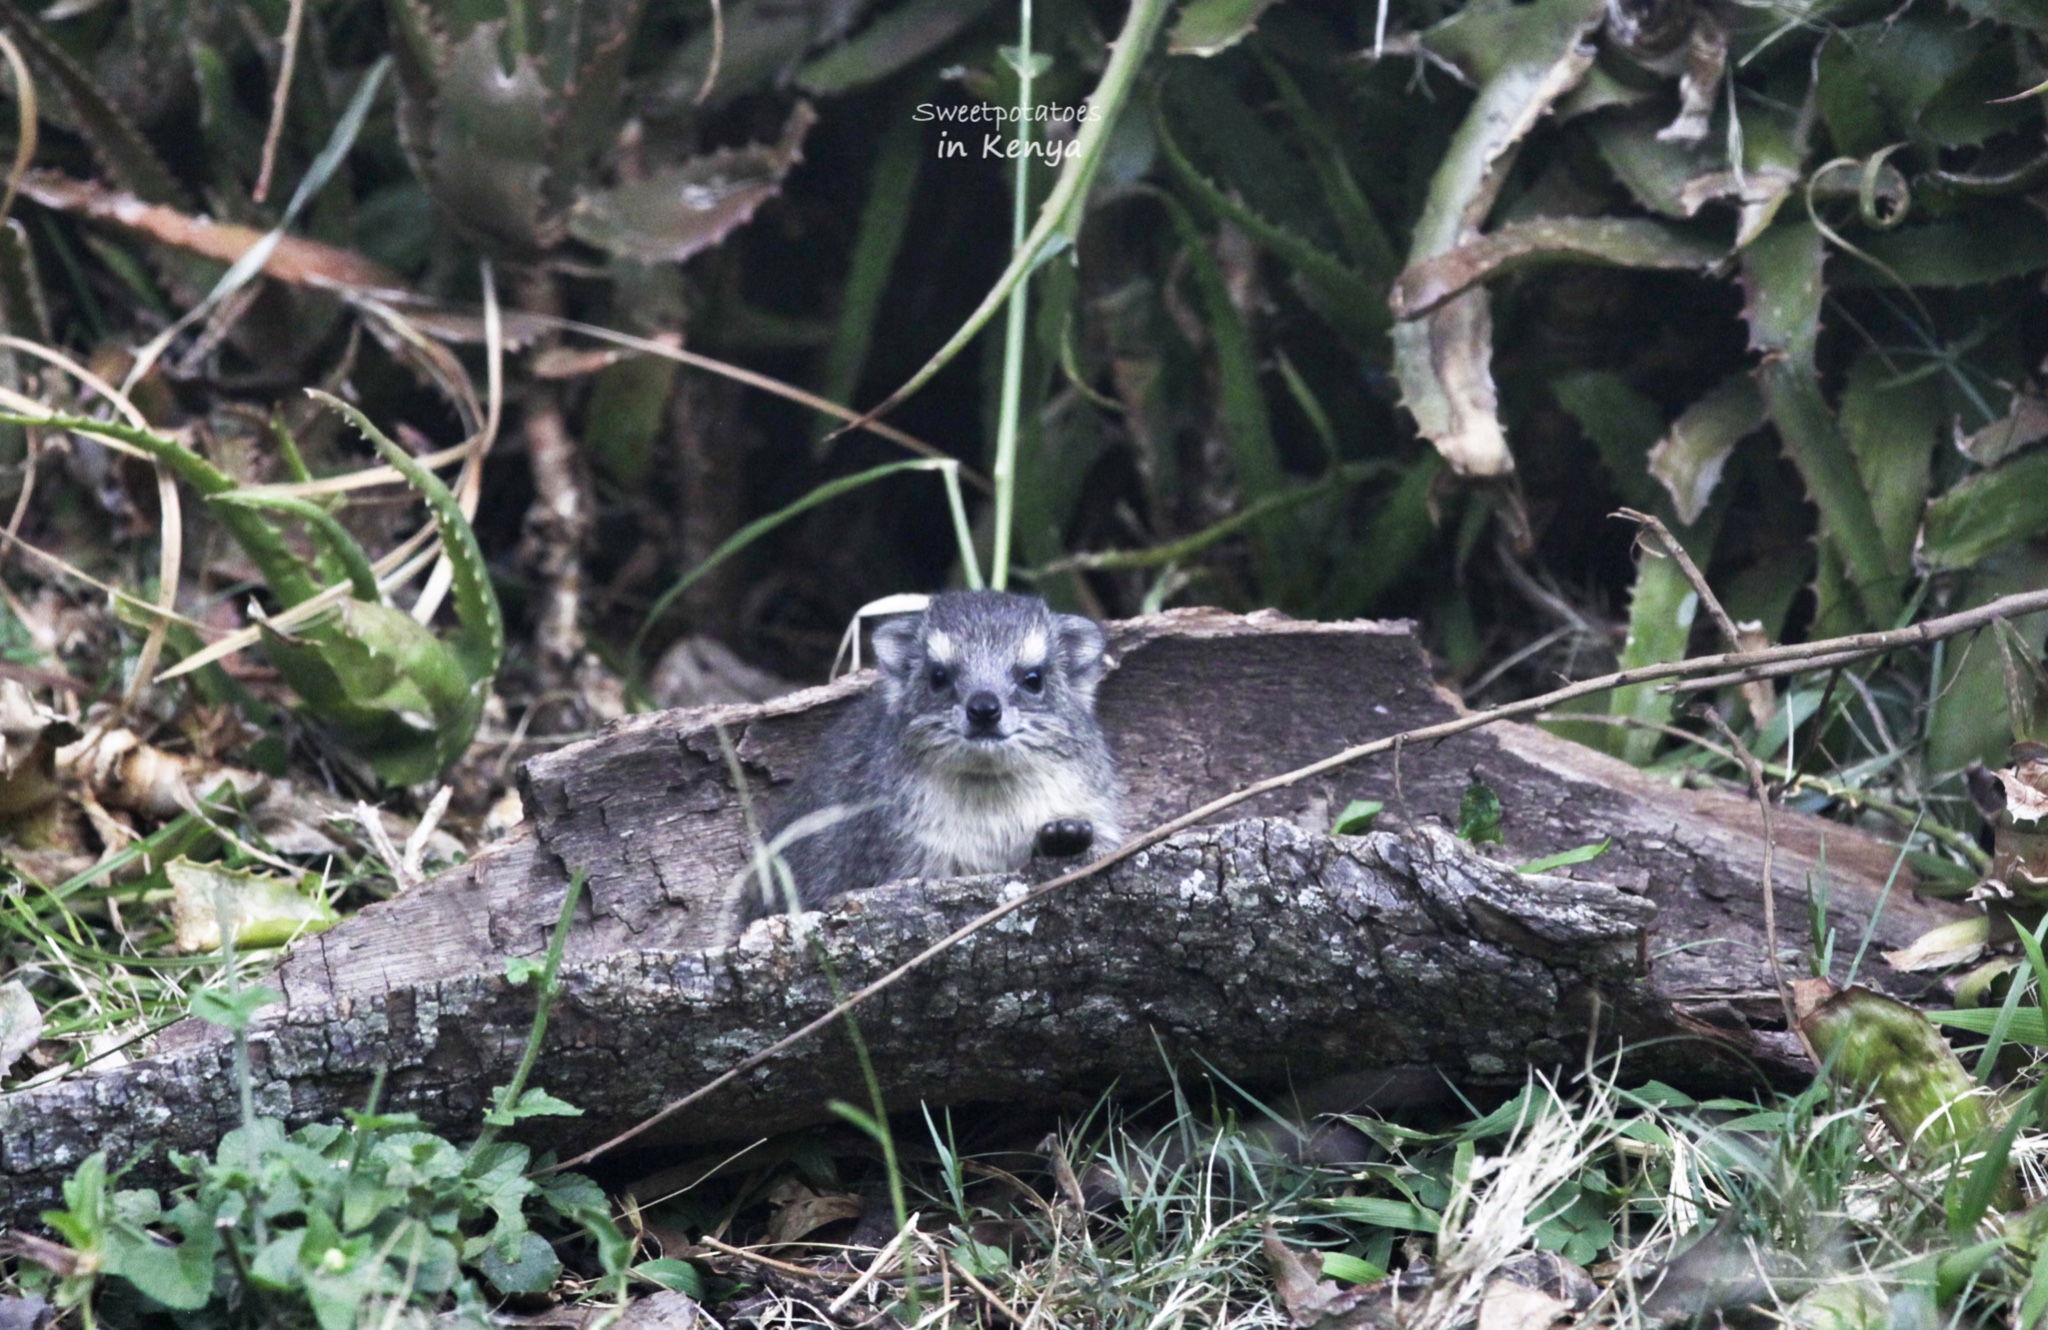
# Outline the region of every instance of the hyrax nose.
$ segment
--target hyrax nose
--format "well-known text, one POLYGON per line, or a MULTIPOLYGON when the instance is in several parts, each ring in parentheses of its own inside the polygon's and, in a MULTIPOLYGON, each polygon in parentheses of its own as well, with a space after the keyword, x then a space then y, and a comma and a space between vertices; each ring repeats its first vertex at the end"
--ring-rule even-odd
POLYGON ((1000 701, 993 692, 980 691, 971 695, 965 702, 965 710, 971 730, 978 732, 992 731, 1001 720, 1002 708, 1000 701))

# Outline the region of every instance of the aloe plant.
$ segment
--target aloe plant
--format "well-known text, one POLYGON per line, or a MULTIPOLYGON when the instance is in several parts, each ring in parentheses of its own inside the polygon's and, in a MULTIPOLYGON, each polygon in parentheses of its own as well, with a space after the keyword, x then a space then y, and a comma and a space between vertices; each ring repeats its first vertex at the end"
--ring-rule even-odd
POLYGON ((303 499, 242 490, 226 473, 171 438, 147 429, 73 416, 4 415, 1 419, 105 437, 147 453, 200 495, 259 570, 283 610, 314 600, 330 576, 350 592, 304 623, 286 629, 271 616, 259 620, 263 652, 298 695, 306 714, 335 733, 387 783, 401 785, 433 780, 467 750, 504 654, 504 622, 474 535, 449 489, 352 406, 319 391, 317 398, 349 419, 428 506, 451 566, 457 632, 446 640, 383 598, 366 552, 329 512, 303 499), (290 547, 276 517, 304 522, 318 553, 305 559, 290 547))

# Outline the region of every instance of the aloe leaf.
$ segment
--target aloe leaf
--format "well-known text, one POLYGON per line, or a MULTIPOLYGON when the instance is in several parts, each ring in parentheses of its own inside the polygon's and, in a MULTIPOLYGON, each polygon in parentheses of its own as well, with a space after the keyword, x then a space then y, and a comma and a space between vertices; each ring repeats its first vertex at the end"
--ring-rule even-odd
POLYGON ((1908 567, 1930 487, 1933 454, 1950 430, 1940 379, 1928 375, 1896 383, 1897 372, 1875 353, 1866 353, 1853 365, 1843 392, 1839 414, 1842 431, 1856 462, 1892 568, 1908 567))
POLYGON ((346 417, 427 504, 435 522, 445 556, 450 560, 454 600, 460 632, 454 645, 470 685, 486 685, 495 676, 504 656, 504 629, 502 615, 480 548, 457 500, 441 480, 377 428, 359 409, 332 395, 315 389, 308 394, 346 417))
POLYGON ((60 89, 77 120, 77 126, 117 184, 146 201, 191 211, 191 197, 154 151, 137 127, 102 93, 92 76, 49 34, 40 21, 11 0, 0 0, 0 20, 27 54, 60 89))
POLYGON ((1189 0, 1168 36, 1168 52, 1175 55, 1213 56, 1238 44, 1255 29, 1260 17, 1276 0, 1189 0))
POLYGON ((1318 617, 1343 618, 1371 612, 1379 606, 1383 597, 1418 566, 1419 559, 1437 534, 1430 495, 1443 470, 1443 457, 1431 450, 1409 464, 1373 514, 1361 539, 1352 544, 1331 576, 1318 608, 1318 617))
POLYGON ((1208 210, 1234 223, 1297 272, 1303 297, 1356 347, 1375 350, 1391 321, 1383 295, 1377 289, 1338 260, 1282 226, 1269 221, 1216 186, 1200 173, 1180 150, 1161 112, 1155 116, 1155 129, 1161 149, 1177 180, 1208 210))
POLYGON ((1744 250, 1743 277, 1751 346, 1765 355, 1757 376, 1771 420, 1821 515, 1826 535, 1841 553, 1850 584, 1870 625, 1889 627, 1898 620, 1903 569, 1893 567, 1855 459, 1822 395, 1814 362, 1824 287, 1822 269, 1826 254, 1819 231, 1809 222, 1776 225, 1744 250))
MULTIPOLYGON (((1718 509, 1710 520, 1681 524, 1661 497, 1647 470, 1646 458, 1665 428, 1661 410, 1611 371, 1590 371, 1555 381, 1552 392, 1595 444, 1623 496, 1632 504, 1656 509, 1698 565, 1708 566, 1720 522, 1718 509)), ((1691 584, 1673 558, 1645 551, 1639 554, 1631 595, 1628 636, 1618 663, 1624 669, 1683 658, 1698 607, 1691 584)), ((1675 698, 1651 684, 1616 689, 1608 698, 1608 713, 1655 725, 1669 723, 1675 698)), ((1650 762, 1663 736, 1651 729, 1610 729, 1594 743, 1639 766, 1650 762)))
MULTIPOLYGON (((129 444, 164 464, 173 475, 207 498, 236 490, 236 481, 172 439, 148 430, 83 417, 55 414, 43 416, 0 413, 0 421, 94 434, 129 444)), ((257 511, 229 508, 219 513, 220 520, 259 569, 273 593, 287 606, 296 605, 319 591, 299 556, 284 542, 281 532, 257 511)))
POLYGON ((1990 470, 1970 475, 1928 504, 1918 560, 1929 572, 1950 572, 1970 568, 2001 547, 2048 532, 2048 450, 2033 449, 1990 470))
POLYGON ((587 454, 602 473, 629 491, 644 486, 655 458, 656 445, 668 423, 668 408, 681 365, 664 357, 633 355, 605 367, 594 378, 584 415, 582 442, 587 454))
POLYGON ((304 521, 328 553, 339 564, 357 600, 378 601, 381 596, 372 564, 358 542, 327 509, 297 496, 239 491, 211 495, 207 501, 213 508, 244 507, 288 514, 304 521))
POLYGON ((1394 285, 1389 301, 1396 318, 1411 319, 1426 314, 1477 283, 1527 267, 1550 263, 1585 263, 1632 268, 1703 271, 1727 256, 1725 246, 1650 220, 1603 217, 1558 217, 1511 223, 1408 268, 1394 285))
POLYGON ((1054 240, 1069 240, 1111 135, 1122 114, 1138 72, 1151 49, 1171 0, 1133 0, 1099 83, 1089 99, 1090 116, 1078 132, 1058 179, 1042 206, 1037 221, 989 292, 948 341, 907 381, 857 422, 843 427, 840 433, 886 414, 926 384, 978 334, 1035 265, 1048 256, 1054 240))
MULTIPOLYGON (((833 338, 826 358, 821 395, 833 402, 853 401, 866 366, 877 320, 908 225, 924 153, 923 136, 912 109, 899 105, 878 147, 854 241, 833 338)), ((921 81, 912 95, 921 98, 931 85, 921 81)), ((829 425, 821 428, 821 445, 829 433, 829 425)))
POLYGON ((1722 381, 1684 411, 1647 455, 1648 472, 1666 489, 1680 523, 1690 525, 1704 512, 1732 452, 1742 438, 1763 426, 1767 417, 1761 393, 1750 373, 1737 373, 1722 381))
MULTIPOLYGON (((1204 237, 1185 208, 1168 197, 1165 204, 1179 235, 1202 306, 1216 359, 1221 418, 1243 502, 1254 503, 1282 492, 1286 481, 1258 376, 1258 356, 1249 329, 1230 297, 1229 289, 1204 237)), ((1301 570, 1292 565, 1285 528, 1271 522, 1260 528, 1257 539, 1266 568, 1260 580, 1267 586, 1282 586, 1282 579, 1301 570)))
POLYGON ((516 60, 509 75, 500 64, 503 23, 481 23, 451 48, 424 91, 407 86, 408 98, 427 100, 432 126, 414 167, 439 206, 439 217, 493 251, 532 256, 558 241, 548 189, 557 184, 545 167, 557 103, 531 59, 516 60))
MULTIPOLYGON (((1586 38, 1601 20, 1604 6, 1591 0, 1535 0, 1531 4, 1462 15, 1473 34, 1488 36, 1493 68, 1461 123, 1432 179, 1423 211, 1415 226, 1407 259, 1410 269, 1476 238, 1496 199, 1519 145, 1553 103, 1579 82, 1594 56, 1586 38)), ((1462 475, 1503 477, 1515 469, 1498 416, 1498 399, 1491 372, 1491 315, 1485 290, 1473 288, 1422 318, 1394 325, 1394 370, 1404 402, 1422 433, 1462 475)))
POLYGON ((1892 271, 1888 273, 1867 263, 1844 263, 1837 284, 1846 287, 1894 287, 1902 280, 1907 286, 1959 289, 2028 275, 2048 267, 2048 235, 2029 206, 1988 201, 1980 203, 1958 216, 1900 228, 1862 239, 1857 247, 1892 271))
POLYGON ((817 116, 807 102, 797 103, 778 143, 723 149, 606 189, 582 190, 567 223, 571 235, 616 255, 646 262, 681 262, 722 241, 779 192, 790 169, 801 160, 802 143, 817 116))
POLYGON ((802 66, 794 79, 798 87, 813 95, 830 96, 851 91, 888 78, 946 44, 982 18, 994 6, 994 0, 913 0, 872 23, 848 42, 802 66))
POLYGON ((1386 232, 1354 176, 1338 139, 1324 115, 1310 104, 1287 68, 1261 48, 1257 53, 1268 76, 1280 92, 1288 114, 1310 150, 1308 159, 1322 186, 1322 192, 1354 262, 1375 287, 1390 283, 1401 262, 1386 232))

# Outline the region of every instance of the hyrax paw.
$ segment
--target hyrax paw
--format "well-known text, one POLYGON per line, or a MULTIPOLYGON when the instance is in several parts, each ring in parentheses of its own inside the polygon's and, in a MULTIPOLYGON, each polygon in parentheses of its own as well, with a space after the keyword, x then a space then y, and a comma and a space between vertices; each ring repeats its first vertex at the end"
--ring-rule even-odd
POLYGON ((1083 819, 1060 819, 1045 823, 1037 832, 1035 851, 1040 857, 1065 858, 1078 856, 1087 852, 1093 844, 1095 835, 1092 823, 1083 819))

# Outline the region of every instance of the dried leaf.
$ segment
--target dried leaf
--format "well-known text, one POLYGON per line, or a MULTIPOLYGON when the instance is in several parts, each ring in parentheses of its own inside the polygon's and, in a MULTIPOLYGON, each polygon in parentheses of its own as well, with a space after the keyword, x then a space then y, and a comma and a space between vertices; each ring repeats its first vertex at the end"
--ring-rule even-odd
POLYGON ((1990 921, 1988 916, 1977 916, 1956 921, 1928 930, 1906 947, 1885 953, 1886 960, 1893 968, 1903 971, 1929 971, 1945 969, 1975 960, 1983 951, 1988 942, 1990 921))
MULTIPOLYGON (((1587 37, 1603 18, 1603 5, 1592 0, 1536 0, 1531 4, 1457 16, 1463 38, 1493 48, 1492 69, 1433 177, 1426 206, 1415 227, 1408 260, 1410 269, 1474 240, 1493 205, 1521 142, 1553 104, 1577 85, 1594 58, 1587 37)), ((1472 288, 1425 316, 1394 327, 1395 370, 1404 403, 1422 432, 1458 473, 1472 476, 1505 476, 1515 469, 1498 416, 1498 398, 1491 371, 1492 329, 1488 296, 1472 288)))
POLYGON ((1298 1255, 1281 1241, 1270 1222, 1264 1228, 1263 1247, 1283 1307, 1296 1330, 1345 1330, 1355 1327, 1399 1324, 1379 1284, 1342 1287, 1333 1281, 1320 1279, 1322 1262, 1319 1254, 1298 1255))
POLYGON ((1570 1304, 1547 1293, 1506 1278, 1497 1278, 1490 1282, 1482 1295, 1477 1318, 1477 1330, 1545 1330, 1572 1310, 1570 1304))
POLYGON ((789 170, 801 159, 802 142, 817 116, 807 102, 798 102, 778 143, 722 150, 605 191, 587 191, 580 196, 569 220, 569 231, 579 239, 621 256, 652 262, 680 262, 716 244, 752 217, 761 205, 777 195, 789 170))
MULTIPOLYGON (((266 231, 190 215, 165 205, 147 203, 133 195, 48 170, 34 170, 25 175, 20 192, 43 206, 119 226, 157 242, 228 264, 236 262, 266 236, 266 231)), ((292 285, 356 294, 396 294, 405 291, 405 280, 381 265, 353 251, 293 236, 280 237, 262 269, 265 275, 292 285)))
POLYGON ((21 980, 10 980, 0 985, 0 1076, 4 1076, 14 1064, 40 1041, 44 1027, 42 1015, 33 997, 21 980))
POLYGON ((2007 411, 2001 418, 1966 435, 1957 430, 1955 440, 1956 448, 1982 468, 1994 467, 2022 449, 2048 437, 2048 398, 2033 383, 2013 392, 2007 411))
POLYGON ((849 1193, 816 1194, 799 1184, 790 1188, 787 1199, 775 1212, 769 1224, 768 1241, 773 1245, 783 1245, 798 1241, 806 1235, 830 1223, 859 1218, 866 1208, 860 1196, 849 1193))
POLYGON ((2015 821, 2040 821, 2048 816, 2048 761, 2035 760, 1993 772, 2005 789, 2007 815, 2015 821))

